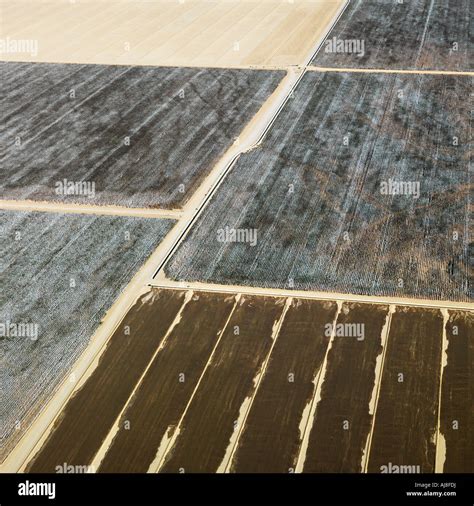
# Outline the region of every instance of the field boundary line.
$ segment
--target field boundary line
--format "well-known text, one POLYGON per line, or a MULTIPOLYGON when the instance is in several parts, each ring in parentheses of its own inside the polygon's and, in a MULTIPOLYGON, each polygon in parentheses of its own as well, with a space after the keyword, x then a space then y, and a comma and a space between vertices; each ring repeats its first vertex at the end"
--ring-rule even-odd
POLYGON ((286 65, 276 65, 259 63, 257 64, 232 64, 228 65, 222 64, 208 64, 204 65, 196 63, 186 62, 186 64, 171 64, 139 63, 113 63, 105 61, 101 62, 86 63, 82 61, 63 61, 59 58, 53 60, 32 62, 34 61, 26 61, 22 59, 15 60, 11 59, 0 61, 4 63, 23 63, 46 64, 75 65, 97 65, 111 67, 133 67, 162 68, 166 69, 171 68, 193 68, 207 70, 250 70, 273 71, 286 71, 291 67, 297 67, 298 63, 289 63, 286 65))
MULTIPOLYGON (((286 299, 280 317, 275 321, 271 336, 272 342, 269 351, 262 364, 261 369, 257 373, 255 377, 257 380, 240 426, 234 441, 232 448, 228 457, 227 462, 221 462, 219 468, 223 468, 223 473, 229 473, 238 445, 241 436, 244 429, 255 398, 259 390, 260 385, 265 374, 275 345, 280 333, 284 321, 293 299, 290 297, 286 299)), ((232 443, 232 435, 230 441, 232 443)))
POLYGON ((155 360, 162 350, 166 347, 169 337, 176 327, 181 321, 183 312, 188 303, 193 299, 194 292, 190 291, 186 295, 184 300, 178 312, 166 332, 162 340, 144 369, 133 389, 124 404, 120 412, 116 418, 111 428, 95 454, 90 466, 97 472, 113 441, 120 429, 120 421, 123 415, 124 415, 136 393, 140 388, 155 360))
POLYGON ((387 296, 367 295, 361 295, 346 293, 290 289, 268 288, 252 286, 238 285, 224 285, 211 283, 193 282, 181 282, 171 280, 160 274, 160 276, 149 281, 149 286, 155 288, 215 292, 228 294, 237 293, 285 298, 289 297, 327 301, 356 302, 371 304, 389 305, 415 307, 428 308, 438 308, 442 309, 474 311, 474 303, 450 301, 439 301, 428 299, 419 299, 387 296))
POLYGON ((439 383, 437 420, 436 443, 435 460, 434 473, 443 473, 446 456, 446 440, 441 430, 441 417, 443 386, 443 379, 445 367, 447 366, 448 360, 447 352, 449 344, 447 337, 447 328, 450 316, 448 310, 442 308, 441 312, 443 317, 443 327, 441 349, 440 374, 439 383))
POLYGON ((389 344, 389 338, 391 327, 393 314, 396 312, 396 308, 392 304, 389 308, 389 312, 387 316, 388 320, 386 324, 386 339, 384 348, 382 352, 382 359, 380 369, 380 376, 376 391, 374 403, 374 409, 370 427, 370 430, 367 438, 364 456, 365 457, 364 466, 361 472, 363 473, 367 473, 370 457, 373 435, 376 421, 376 417, 382 382, 384 373, 385 361, 389 344))
POLYGON ((217 349, 236 309, 241 299, 241 295, 237 294, 231 311, 218 337, 207 362, 204 367, 202 372, 180 418, 171 438, 169 440, 162 452, 157 451, 157 455, 149 467, 147 473, 157 473, 165 463, 167 455, 173 448, 180 434, 181 426, 203 379, 209 368, 215 355, 217 349))
POLYGON ((153 218, 172 219, 177 220, 183 215, 182 211, 177 210, 146 208, 135 208, 123 206, 107 205, 100 205, 54 202, 50 202, 26 200, 20 200, 0 199, 0 210, 22 211, 29 212, 40 212, 66 214, 84 214, 102 216, 115 216, 134 217, 153 218))
POLYGON ((327 67, 311 66, 311 65, 306 68, 310 72, 339 73, 362 73, 385 74, 397 74, 420 75, 438 75, 461 76, 474 76, 474 71, 465 71, 431 70, 414 70, 392 69, 374 69, 352 68, 341 68, 327 67))

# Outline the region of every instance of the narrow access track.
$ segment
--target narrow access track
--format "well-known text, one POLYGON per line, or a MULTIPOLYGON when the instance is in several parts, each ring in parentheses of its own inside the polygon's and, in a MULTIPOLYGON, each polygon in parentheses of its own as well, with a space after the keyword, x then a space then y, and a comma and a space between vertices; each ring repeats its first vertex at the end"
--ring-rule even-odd
POLYGON ((243 294, 249 294, 265 296, 284 297, 305 298, 322 300, 390 305, 419 307, 448 309, 452 310, 455 309, 474 311, 474 303, 457 301, 449 301, 403 297, 359 295, 354 294, 290 289, 267 288, 251 286, 235 285, 226 285, 203 282, 181 282, 168 279, 162 271, 155 279, 150 280, 149 287, 161 288, 195 290, 193 291, 220 292, 230 294, 238 293, 243 294))
POLYGON ((29 212, 33 211, 66 214, 88 214, 100 216, 120 216, 150 218, 172 219, 177 220, 181 218, 182 214, 180 210, 157 209, 151 208, 131 208, 122 206, 102 205, 93 205, 58 202, 45 202, 25 200, 4 200, 0 199, 0 210, 17 211, 25 211, 29 212))
POLYGON ((308 66, 307 71, 320 72, 352 73, 391 74, 401 74, 424 75, 439 75, 462 76, 474 76, 474 71, 459 71, 437 70, 415 70, 393 69, 373 69, 351 68, 317 67, 319 66, 308 66))

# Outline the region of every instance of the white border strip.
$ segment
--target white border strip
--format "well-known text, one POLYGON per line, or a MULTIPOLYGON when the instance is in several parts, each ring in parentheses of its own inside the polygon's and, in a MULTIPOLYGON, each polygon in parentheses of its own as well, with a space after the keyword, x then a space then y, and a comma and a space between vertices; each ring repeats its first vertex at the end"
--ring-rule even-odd
POLYGON ((195 282, 176 282, 168 279, 161 275, 156 279, 150 280, 149 286, 157 288, 180 290, 189 290, 213 292, 217 292, 229 294, 236 294, 236 293, 287 298, 288 297, 312 299, 331 301, 354 302, 373 304, 404 306, 434 308, 444 308, 452 310, 461 310, 474 311, 474 303, 451 301, 439 301, 427 299, 420 299, 386 296, 378 296, 347 294, 335 292, 310 291, 291 289, 268 288, 249 286, 229 285, 195 282))

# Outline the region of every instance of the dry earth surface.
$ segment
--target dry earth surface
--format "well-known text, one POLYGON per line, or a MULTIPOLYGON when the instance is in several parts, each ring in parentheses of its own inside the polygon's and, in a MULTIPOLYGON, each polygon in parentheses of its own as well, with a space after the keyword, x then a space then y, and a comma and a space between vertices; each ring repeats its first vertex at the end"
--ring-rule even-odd
POLYGON ((93 63, 173 66, 222 67, 245 66, 284 66, 301 64, 321 36, 345 0, 294 0, 290 1, 272 0, 153 0, 110 0, 106 1, 84 0, 67 1, 55 0, 0 0, 0 38, 37 41, 36 51, 0 54, 0 59, 15 61, 29 61, 75 63, 93 63))

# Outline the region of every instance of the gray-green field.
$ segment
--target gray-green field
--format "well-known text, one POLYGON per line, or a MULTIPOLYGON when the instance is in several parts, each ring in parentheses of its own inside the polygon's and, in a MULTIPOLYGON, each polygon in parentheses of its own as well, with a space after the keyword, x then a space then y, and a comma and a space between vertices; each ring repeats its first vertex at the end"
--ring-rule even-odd
POLYGON ((472 119, 468 105, 474 82, 473 77, 308 72, 265 139, 262 145, 241 157, 166 267, 167 276, 179 280, 376 295, 383 295, 466 301, 472 300, 473 248, 470 209, 472 194, 470 158, 472 154, 472 119))
POLYGON ((441 70, 466 71, 474 69, 474 2, 469 0, 362 0, 351 0, 346 10, 330 33, 313 61, 314 65, 325 67, 356 68, 441 70))
POLYGON ((86 346, 105 313, 174 223, 168 220, 82 215, 70 215, 18 212, 0 212, 0 238, 2 242, 2 254, 0 258, 0 376, 0 461, 4 458, 46 401, 86 346))
POLYGON ((136 207, 176 208, 183 205, 275 89, 285 73, 278 71, 135 67, 96 65, 0 63, 0 198, 71 202, 91 204, 114 204, 136 207))

